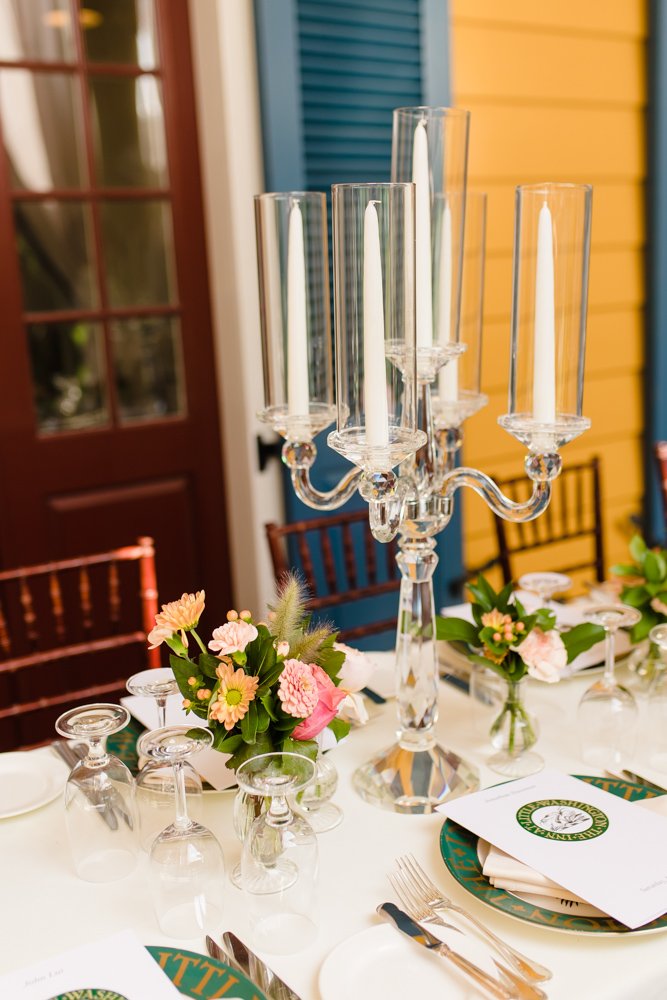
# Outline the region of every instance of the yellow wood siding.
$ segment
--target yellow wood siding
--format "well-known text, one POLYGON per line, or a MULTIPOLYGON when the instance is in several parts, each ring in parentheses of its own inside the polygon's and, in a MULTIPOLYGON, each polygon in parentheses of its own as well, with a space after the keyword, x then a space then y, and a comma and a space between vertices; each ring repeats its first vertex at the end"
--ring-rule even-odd
MULTIPOLYGON (((592 430, 562 450, 566 464, 599 454, 602 461, 604 520, 608 564, 625 556, 631 516, 641 511, 643 488, 641 450, 642 414, 644 273, 644 208, 647 9, 644 0, 563 0, 551 5, 530 0, 451 0, 454 103, 472 111, 469 187, 488 192, 488 216, 483 383, 490 406, 466 423, 464 461, 501 477, 520 475, 525 451, 496 425, 496 417, 507 410, 514 194, 514 185, 545 180, 587 182, 594 185, 586 379, 583 412, 593 420, 592 430)), ((464 554, 467 566, 480 565, 496 552, 491 514, 476 496, 467 494, 464 500, 464 554)), ((550 555, 548 567, 543 556, 525 555, 518 570, 556 568, 559 563, 579 560, 582 543, 567 543, 550 555)))

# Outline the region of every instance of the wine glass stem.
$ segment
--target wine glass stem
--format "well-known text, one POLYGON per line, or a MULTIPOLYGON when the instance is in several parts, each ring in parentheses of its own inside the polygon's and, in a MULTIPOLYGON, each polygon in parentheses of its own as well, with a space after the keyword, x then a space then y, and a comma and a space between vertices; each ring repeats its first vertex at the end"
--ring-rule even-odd
POLYGON ((185 775, 182 761, 174 761, 173 766, 175 793, 175 811, 176 809, 175 826, 179 829, 184 829, 188 827, 190 822, 187 812, 185 785, 185 775))
POLYGON ((109 758, 102 739, 89 738, 88 743, 88 750, 86 759, 86 763, 91 766, 97 767, 107 765, 109 758))
POLYGON ((166 698, 159 697, 156 699, 157 701, 158 724, 157 728, 162 728, 166 726, 166 698))
POLYGON ((286 797, 280 796, 274 796, 271 800, 270 806, 266 818, 268 826, 276 827, 284 825, 291 820, 292 814, 288 803, 286 797))
POLYGON ((614 670, 615 664, 615 631, 608 628, 605 631, 605 667, 604 678, 608 685, 615 685, 615 680, 614 670))

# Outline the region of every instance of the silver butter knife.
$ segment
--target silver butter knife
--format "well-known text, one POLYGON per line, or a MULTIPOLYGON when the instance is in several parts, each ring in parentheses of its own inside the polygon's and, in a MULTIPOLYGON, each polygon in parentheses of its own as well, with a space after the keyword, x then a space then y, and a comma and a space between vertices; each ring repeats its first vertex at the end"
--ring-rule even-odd
POLYGON ((249 976, 271 1000, 302 1000, 299 996, 235 935, 227 930, 222 936, 224 948, 244 974, 249 976))
POLYGON ((388 902, 377 907, 378 914, 393 923, 396 928, 416 943, 446 959, 456 966, 487 994, 499 1000, 515 1000, 522 994, 506 988, 496 979, 464 957, 424 929, 395 904, 388 902))
POLYGON ((212 957, 226 964, 236 971, 249 978, 246 972, 235 960, 232 955, 227 953, 215 940, 206 934, 206 945, 208 953, 212 957))

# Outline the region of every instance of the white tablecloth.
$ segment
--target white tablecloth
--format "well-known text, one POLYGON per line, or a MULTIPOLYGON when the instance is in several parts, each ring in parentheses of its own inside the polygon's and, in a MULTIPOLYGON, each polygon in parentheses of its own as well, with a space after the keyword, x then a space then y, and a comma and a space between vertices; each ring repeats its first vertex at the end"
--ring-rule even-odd
MULTIPOLYGON (((396 711, 391 701, 376 712, 368 724, 331 752, 341 776, 336 800, 346 813, 342 825, 319 838, 321 864, 319 937, 309 949, 290 956, 266 956, 272 966, 299 992, 303 1000, 318 1000, 318 970, 330 950, 347 936, 380 922, 374 910, 381 901, 395 899, 387 878, 397 856, 411 851, 454 900, 468 908, 499 935, 552 969, 555 977, 544 986, 551 999, 655 1000, 667 997, 667 932, 610 937, 582 934, 574 935, 530 925, 491 909, 468 895, 450 876, 441 859, 438 845, 442 816, 400 816, 364 803, 352 789, 351 776, 355 766, 393 741, 396 711)), ((62 798, 32 813, 0 821, 0 881, 2 900, 0 923, 0 972, 12 970, 81 942, 91 941, 125 927, 133 927, 145 944, 167 944, 204 952, 203 940, 168 942, 162 937, 152 914, 145 856, 133 875, 117 883, 94 885, 79 880, 73 873, 67 845, 62 798)), ((574 721, 578 699, 591 678, 568 679, 555 686, 532 684, 530 698, 542 726, 538 748, 549 764, 573 774, 591 773, 579 759, 574 721)), ((480 765, 483 786, 500 780, 483 765, 491 750, 488 743, 489 711, 450 685, 441 684, 439 741, 480 765)), ((235 864, 241 853, 232 828, 233 792, 207 793, 204 819, 223 844, 228 869, 235 864)), ((226 924, 248 942, 249 938, 242 893, 227 883, 226 924)), ((471 992, 446 990, 448 1000, 472 996, 471 992)), ((362 983, 357 997, 365 996, 362 983)))

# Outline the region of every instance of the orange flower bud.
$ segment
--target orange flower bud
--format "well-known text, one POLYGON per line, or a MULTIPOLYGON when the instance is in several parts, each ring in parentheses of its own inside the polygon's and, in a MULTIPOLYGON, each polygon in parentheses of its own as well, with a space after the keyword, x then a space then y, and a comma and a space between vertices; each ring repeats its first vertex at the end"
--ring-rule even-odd
POLYGON ((250 611, 246 609, 239 612, 239 617, 246 622, 252 620, 252 615, 250 611))
POLYGON ((190 708, 192 703, 189 699, 184 699, 182 702, 182 706, 185 710, 190 708))
POLYGON ((236 611, 232 609, 227 612, 226 617, 228 621, 233 621, 237 620, 239 616, 237 612, 236 611))
POLYGON ((197 682, 196 676, 192 676, 188 678, 188 683, 190 686, 194 686, 197 682))

